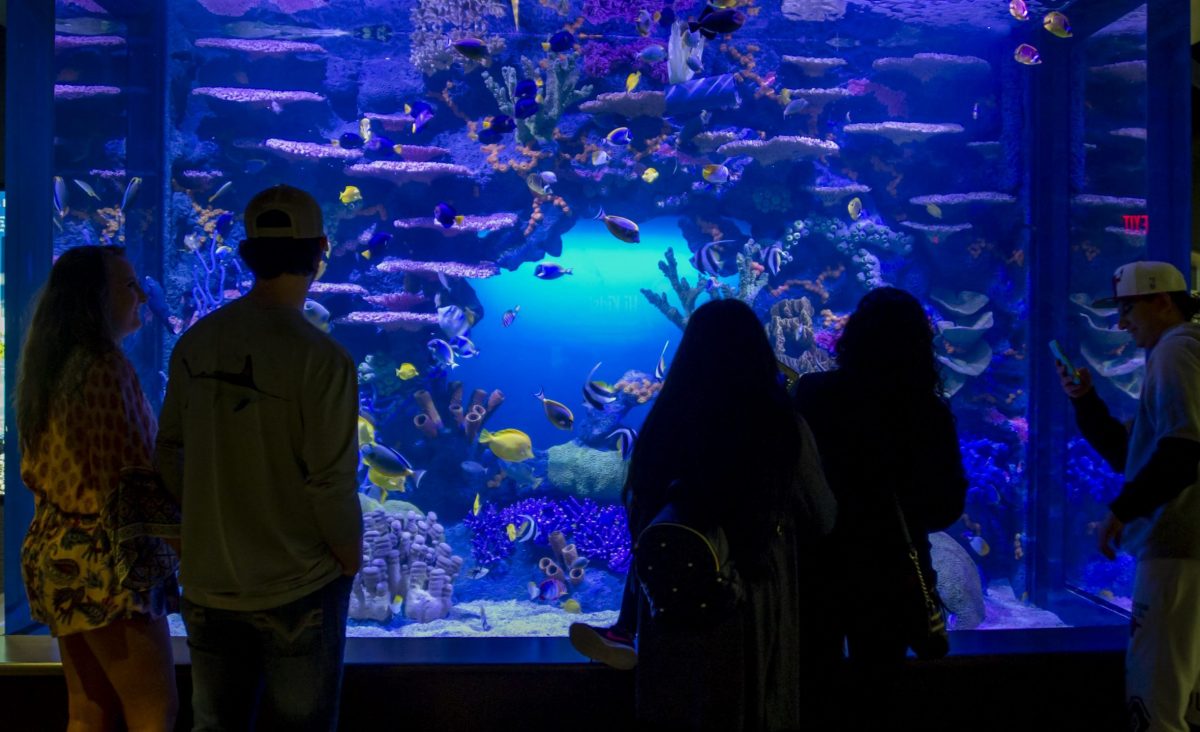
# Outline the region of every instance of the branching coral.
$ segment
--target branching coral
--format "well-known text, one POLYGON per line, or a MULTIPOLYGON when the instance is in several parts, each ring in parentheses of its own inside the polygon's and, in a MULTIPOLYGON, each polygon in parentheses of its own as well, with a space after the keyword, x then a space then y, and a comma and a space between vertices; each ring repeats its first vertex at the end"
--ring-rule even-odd
MULTIPOLYGON (((567 108, 588 98, 592 92, 592 84, 575 89, 581 75, 576 55, 559 55, 551 62, 543 61, 540 66, 525 56, 520 57, 524 79, 541 79, 545 75, 542 86, 542 100, 535 115, 517 121, 516 137, 520 142, 527 143, 537 140, 545 142, 553 139, 555 127, 563 113, 567 108)), ((496 99, 500 111, 509 116, 514 116, 515 88, 520 79, 516 67, 506 66, 501 69, 503 86, 485 71, 482 75, 486 86, 496 99)))
POLYGON ((687 319, 695 309, 697 297, 705 291, 705 287, 699 283, 695 286, 690 286, 686 279, 681 279, 678 274, 678 265, 672 248, 668 248, 665 253, 665 261, 659 261, 658 266, 670 283, 684 309, 683 313, 670 304, 665 293, 659 294, 645 288, 640 289, 642 293, 652 305, 661 311, 670 321, 678 326, 681 330, 685 328, 687 319))
POLYGON ((472 532, 471 542, 473 554, 478 565, 493 565, 510 557, 518 544, 508 538, 506 528, 510 524, 521 528, 529 518, 534 522, 532 543, 547 547, 551 532, 559 531, 572 537, 579 555, 588 557, 593 563, 603 561, 615 572, 625 572, 631 560, 629 531, 625 511, 617 504, 603 505, 589 499, 572 498, 560 499, 540 497, 526 499, 500 509, 488 503, 478 514, 465 516, 464 523, 472 532))
POLYGON ((488 17, 502 17, 505 13, 503 5, 496 0, 418 0, 410 12, 410 21, 412 25, 410 59, 412 64, 426 74, 451 68, 456 62, 466 62, 465 58, 456 52, 449 44, 462 38, 473 37, 483 41, 492 56, 504 48, 503 38, 488 34, 488 17))

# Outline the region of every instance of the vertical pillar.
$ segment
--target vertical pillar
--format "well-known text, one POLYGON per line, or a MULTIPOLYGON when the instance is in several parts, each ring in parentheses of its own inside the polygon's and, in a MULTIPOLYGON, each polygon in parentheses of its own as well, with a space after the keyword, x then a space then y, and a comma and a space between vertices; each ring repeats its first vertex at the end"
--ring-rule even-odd
POLYGON ((1190 271, 1191 230, 1191 100, 1190 15, 1188 5, 1174 0, 1148 0, 1147 5, 1147 210, 1150 225, 1147 237, 1147 258, 1172 262, 1184 272, 1190 271))

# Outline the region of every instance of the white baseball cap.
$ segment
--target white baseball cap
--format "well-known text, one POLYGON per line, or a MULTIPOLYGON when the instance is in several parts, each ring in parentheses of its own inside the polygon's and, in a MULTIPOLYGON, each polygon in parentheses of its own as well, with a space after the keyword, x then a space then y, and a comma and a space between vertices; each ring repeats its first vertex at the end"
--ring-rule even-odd
POLYGON ((1180 292, 1187 293, 1188 289, 1183 275, 1175 266, 1167 262, 1153 261, 1138 261, 1123 265, 1117 268, 1112 278, 1113 296, 1096 300, 1092 307, 1114 308, 1121 299, 1164 293, 1180 292))
POLYGON ((310 239, 325 237, 322 213, 317 201, 306 191, 287 185, 278 185, 259 192, 249 202, 244 212, 244 224, 248 238, 277 238, 310 239))

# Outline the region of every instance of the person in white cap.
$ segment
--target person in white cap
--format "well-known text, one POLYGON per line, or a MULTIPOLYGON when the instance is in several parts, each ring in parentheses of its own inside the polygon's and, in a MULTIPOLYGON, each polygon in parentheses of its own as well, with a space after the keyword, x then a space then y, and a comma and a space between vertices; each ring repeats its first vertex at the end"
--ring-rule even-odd
POLYGON ((1200 709, 1188 699, 1200 692, 1200 420, 1200 325, 1191 321, 1200 311, 1200 302, 1188 293, 1184 277, 1176 267, 1166 262, 1140 261, 1119 266, 1113 277, 1113 297, 1095 301, 1095 307, 1117 307, 1119 327, 1131 334, 1135 346, 1146 349, 1145 377, 1135 418, 1130 431, 1112 415, 1093 387, 1091 373, 1083 367, 1073 373, 1062 363, 1056 364, 1064 390, 1071 398, 1080 432, 1115 471, 1123 472, 1125 481, 1099 531, 1099 551, 1112 560, 1119 548, 1137 557, 1130 636, 1126 664, 1127 729, 1143 732, 1184 732, 1200 723, 1200 709))
POLYGON ((183 610, 192 665, 194 729, 258 729, 331 730, 337 726, 349 592, 362 557, 362 519, 357 493, 357 374, 350 354, 302 314, 308 290, 329 251, 319 206, 307 192, 281 185, 259 192, 244 210, 246 238, 238 252, 256 277, 252 291, 199 320, 179 340, 173 351, 156 448, 156 462, 167 486, 181 501, 183 610))

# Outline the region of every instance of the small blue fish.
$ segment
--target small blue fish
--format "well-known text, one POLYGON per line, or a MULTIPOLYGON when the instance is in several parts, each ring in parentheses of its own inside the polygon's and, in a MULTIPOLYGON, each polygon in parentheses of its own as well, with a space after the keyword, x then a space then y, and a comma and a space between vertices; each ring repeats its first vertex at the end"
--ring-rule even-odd
POLYGON ((427 103, 423 101, 417 101, 410 104, 406 104, 404 108, 406 114, 410 115, 413 119, 412 131, 414 134, 420 131, 434 116, 433 108, 427 103))
POLYGON ((765 266, 772 276, 777 276, 785 261, 785 257, 790 260, 780 244, 777 242, 769 247, 765 252, 763 257, 765 266))
POLYGON ((485 145, 499 144, 503 139, 501 134, 496 130, 485 127, 479 131, 476 136, 479 143, 485 145))
POLYGON ((460 335, 452 338, 450 342, 452 348, 459 357, 466 359, 473 358, 479 355, 479 351, 472 341, 468 338, 460 335))
POLYGON ((319 303, 310 299, 306 299, 302 311, 304 318, 315 327, 323 332, 328 333, 331 328, 329 311, 319 303))
POLYGON ((462 335, 468 330, 469 326, 465 312, 459 307, 455 305, 448 305, 437 308, 439 326, 449 338, 454 338, 462 335))
POLYGON ((746 19, 745 14, 738 10, 730 8, 715 11, 711 5, 707 5, 700 15, 699 20, 688 23, 689 30, 693 33, 698 32, 704 37, 710 40, 715 39, 718 34, 732 33, 741 27, 746 19))
POLYGON ((656 63, 667 59, 667 51, 662 45, 653 45, 646 47, 639 52, 638 57, 642 62, 649 63, 656 63))
POLYGON ((514 88, 514 97, 518 99, 528 98, 532 99, 538 94, 538 86, 535 80, 529 79, 523 79, 516 84, 514 88))
POLYGON ((564 268, 560 265, 555 263, 544 263, 536 265, 534 273, 535 277, 546 280, 551 280, 559 278, 565 275, 573 274, 573 269, 569 268, 564 268))
POLYGON ((619 146, 625 146, 630 144, 632 140, 632 136, 628 127, 619 127, 614 129, 607 134, 605 139, 609 144, 619 146))
POLYGON ((457 224, 461 224, 464 220, 462 216, 459 216, 454 208, 445 202, 439 202, 435 207, 433 216, 435 221, 443 227, 448 229, 457 224))
POLYGON ((433 361, 440 366, 452 368, 457 368, 459 364, 455 361, 455 355, 449 343, 440 339, 431 339, 427 344, 427 348, 433 361))
POLYGON ((809 100, 801 98, 802 99, 796 99, 788 103, 784 109, 783 114, 784 117, 788 117, 799 113, 809 106, 809 100))
POLYGON ((465 461, 460 464, 460 466, 464 473, 474 476, 483 476, 488 473, 488 469, 483 465, 474 461, 465 461))
POLYGON ((510 327, 513 323, 520 309, 520 305, 516 305, 513 309, 507 310, 502 316, 501 322, 503 327, 510 327))
POLYGON ((686 66, 692 71, 698 73, 703 70, 703 64, 700 55, 690 54, 686 57, 685 62, 686 66))
POLYGON ((547 417, 556 428, 563 430, 571 430, 573 426, 574 418, 570 409, 560 402, 550 399, 545 396, 543 388, 539 388, 539 390, 534 396, 542 402, 547 417))
POLYGON ((396 146, 394 142, 385 136, 376 135, 366 142, 363 149, 365 154, 369 157, 375 159, 392 157, 396 155, 396 146))
POLYGON ((147 305, 154 316, 166 327, 170 327, 170 316, 163 287, 152 277, 144 276, 142 282, 143 289, 147 298, 147 305))
POLYGON ((386 252, 387 245, 392 238, 392 234, 385 232, 375 232, 365 244, 361 245, 357 252, 359 256, 368 261, 378 258, 386 252))
POLYGON ((726 243, 722 242, 709 242, 700 247, 691 258, 691 262, 696 269, 706 274, 719 276, 723 263, 716 249, 719 244, 726 243))
POLYGON ((340 135, 337 141, 338 146, 347 149, 359 149, 363 147, 364 141, 362 137, 355 133, 348 132, 340 135))
POLYGON ((622 460, 628 460, 631 456, 637 437, 637 432, 633 428, 621 426, 616 429, 608 435, 608 438, 616 437, 617 447, 621 454, 622 460))
MULTIPOLYGON (((142 177, 133 176, 128 183, 122 198, 121 207, 123 213, 133 200, 139 190, 142 183, 142 177)), ((214 198, 222 191, 220 191, 212 197, 214 198)), ((233 185, 230 181, 226 186, 233 185)))
POLYGON ((575 41, 573 34, 566 30, 562 30, 552 35, 547 42, 548 50, 557 53, 562 53, 570 50, 574 47, 575 41))
POLYGON ((487 58, 489 52, 485 43, 481 40, 477 38, 464 38, 452 42, 450 45, 453 49, 466 58, 475 61, 481 61, 487 58))
POLYGON ((586 403, 595 409, 603 411, 606 405, 616 401, 617 395, 613 389, 604 383, 592 380, 593 376, 603 362, 598 362, 589 373, 583 388, 583 394, 586 403))
POLYGON ((665 362, 665 356, 669 343, 669 339, 664 345, 657 363, 655 371, 655 378, 659 381, 664 381, 667 372, 667 368, 665 362))
POLYGON ((244 173, 253 175, 259 173, 268 166, 269 161, 262 159, 250 159, 245 164, 243 169, 244 173))
POLYGON ((234 217, 232 213, 226 212, 218 217, 214 225, 214 229, 219 238, 223 240, 230 234, 234 221, 234 217))
POLYGON ((539 109, 538 103, 533 98, 521 98, 516 101, 514 105, 514 116, 518 119, 525 119, 537 113, 539 109))

